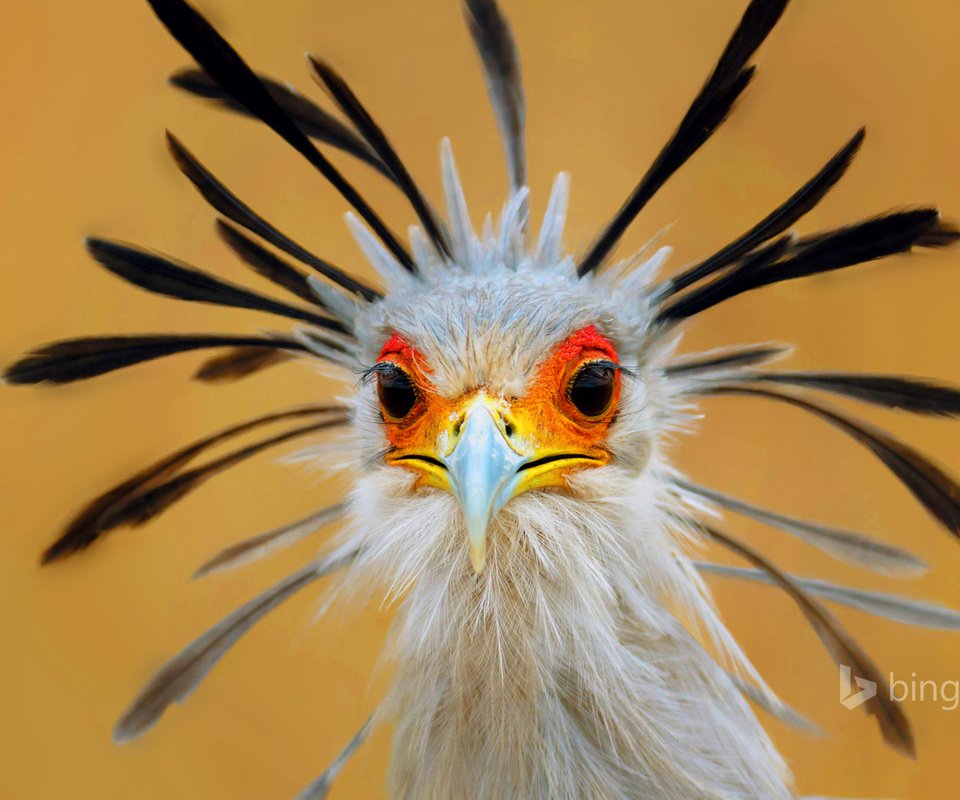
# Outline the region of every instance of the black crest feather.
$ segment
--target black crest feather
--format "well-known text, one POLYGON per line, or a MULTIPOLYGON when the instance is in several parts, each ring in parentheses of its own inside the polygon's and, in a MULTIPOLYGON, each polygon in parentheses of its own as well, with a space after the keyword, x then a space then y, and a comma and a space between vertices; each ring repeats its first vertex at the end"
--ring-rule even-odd
POLYGON ((794 601, 837 664, 849 666, 855 675, 874 682, 878 688, 877 693, 863 704, 865 711, 876 718, 885 741, 892 747, 910 757, 915 757, 915 744, 910 724, 898 703, 893 699, 884 675, 856 641, 824 607, 816 601, 790 577, 763 556, 735 539, 709 526, 699 525, 700 529, 716 542, 746 560, 765 573, 794 601))
POLYGON ((876 405, 922 414, 945 416, 960 416, 960 389, 939 384, 928 380, 899 376, 837 372, 774 372, 749 376, 747 380, 790 385, 824 391, 853 398, 876 405))
POLYGON ((892 212, 836 230, 806 238, 789 241, 789 252, 778 253, 776 259, 769 258, 763 248, 711 282, 692 289, 662 310, 657 317, 661 321, 689 317, 745 292, 778 282, 831 271, 910 251, 916 246, 935 246, 929 235, 940 229, 939 212, 931 207, 913 210, 892 212))
POLYGON ((303 436, 346 424, 347 416, 338 416, 332 418, 302 426, 262 439, 203 465, 173 476, 161 482, 153 482, 132 493, 110 506, 98 520, 98 535, 120 526, 140 526, 155 518, 211 478, 265 450, 303 436))
POLYGON ((711 75, 694 100, 677 129, 629 197, 579 264, 578 271, 581 276, 591 272, 602 264, 628 227, 647 203, 671 176, 705 143, 728 116, 734 104, 752 78, 755 68, 746 66, 749 60, 779 20, 789 0, 752 0, 711 75))
POLYGON ((773 343, 769 344, 750 345, 726 348, 679 358, 664 369, 665 374, 671 377, 692 375, 699 373, 743 368, 765 363, 781 357, 790 352, 789 346, 773 343))
POLYGON ((134 496, 169 479, 180 469, 205 451, 240 435, 269 424, 305 417, 311 417, 326 413, 341 413, 343 409, 337 406, 314 405, 274 412, 239 423, 198 440, 149 465, 89 502, 70 522, 61 536, 43 554, 42 563, 48 563, 87 548, 110 528, 107 517, 118 517, 115 509, 125 505, 134 496))
POLYGON ((526 162, 524 128, 526 111, 519 56, 514 38, 507 21, 494 0, 463 0, 464 14, 474 43, 483 63, 488 90, 507 156, 508 170, 512 189, 516 191, 526 184, 526 162))
POLYGON ((292 319, 300 320, 321 327, 341 332, 345 329, 338 321, 273 299, 215 277, 190 266, 179 264, 166 257, 113 241, 91 238, 86 241, 87 249, 94 259, 110 272, 127 281, 148 291, 182 300, 262 311, 292 319))
MULTIPOLYGON (((350 154, 370 165, 391 181, 396 181, 389 170, 365 142, 349 127, 291 87, 258 73, 257 77, 274 99, 307 135, 350 154)), ((248 116, 255 116, 228 94, 202 70, 194 68, 184 68, 173 74, 169 80, 172 85, 193 95, 212 100, 220 107, 248 116)))
POLYGON ((303 344, 286 340, 276 340, 261 336, 244 336, 205 334, 148 334, 142 335, 87 337, 59 341, 43 346, 9 366, 4 371, 4 380, 11 384, 67 383, 90 378, 161 357, 202 349, 242 346, 304 350, 303 344))
POLYGON ((225 354, 215 356, 203 362, 193 376, 197 380, 209 383, 229 382, 241 379, 291 359, 294 354, 283 350, 251 346, 230 348, 225 354))
POLYGON ((340 74, 331 65, 310 55, 308 60, 314 76, 326 90, 395 177, 397 184, 405 194, 431 240, 442 255, 450 258, 452 251, 442 224, 384 133, 340 74))
POLYGON ((216 222, 216 230, 221 239, 239 256, 242 261, 256 273, 300 298, 317 306, 324 307, 323 303, 312 290, 309 285, 305 274, 244 234, 236 227, 218 218, 216 222))
POLYGON ((316 147, 278 103, 253 71, 232 47, 195 9, 183 0, 148 0, 156 15, 180 44, 224 91, 271 128, 311 163, 373 229, 384 244, 404 267, 411 271, 416 269, 410 256, 387 226, 353 186, 316 147))
POLYGON ((670 279, 662 296, 667 297, 733 263, 768 240, 782 233, 816 206, 845 173, 861 146, 865 136, 865 128, 861 128, 817 173, 780 206, 749 230, 709 258, 670 279))
POLYGON ((750 395, 784 402, 811 413, 843 431, 874 453, 941 525, 956 537, 960 537, 960 484, 942 468, 910 446, 871 424, 848 416, 829 406, 774 389, 734 385, 706 389, 703 394, 734 395, 750 395))
POLYGON ((194 185, 213 208, 237 224, 256 234, 268 242, 298 259, 343 288, 368 300, 378 299, 381 295, 372 288, 353 278, 341 269, 314 255, 275 228, 234 195, 171 133, 167 131, 167 141, 170 152, 179 169, 194 185))

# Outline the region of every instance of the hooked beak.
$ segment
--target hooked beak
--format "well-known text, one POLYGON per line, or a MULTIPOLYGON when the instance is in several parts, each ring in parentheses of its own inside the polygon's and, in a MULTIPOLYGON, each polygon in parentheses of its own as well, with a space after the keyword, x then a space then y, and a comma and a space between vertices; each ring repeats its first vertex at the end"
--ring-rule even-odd
POLYGON ((486 562, 488 529, 491 521, 512 498, 530 489, 564 485, 564 474, 572 468, 606 463, 610 456, 605 451, 593 448, 594 454, 570 451, 571 439, 542 428, 542 423, 527 419, 481 391, 467 399, 440 424, 431 451, 399 449, 387 457, 389 462, 417 470, 421 474, 417 484, 451 491, 461 507, 468 536, 470 559, 476 574, 482 573, 486 562))
POLYGON ((480 401, 472 405, 466 412, 452 450, 443 460, 449 475, 449 487, 461 506, 468 534, 471 563, 476 573, 481 573, 485 567, 487 531, 490 522, 503 507, 519 490, 522 474, 519 469, 527 459, 511 445, 499 415, 485 402, 480 401))

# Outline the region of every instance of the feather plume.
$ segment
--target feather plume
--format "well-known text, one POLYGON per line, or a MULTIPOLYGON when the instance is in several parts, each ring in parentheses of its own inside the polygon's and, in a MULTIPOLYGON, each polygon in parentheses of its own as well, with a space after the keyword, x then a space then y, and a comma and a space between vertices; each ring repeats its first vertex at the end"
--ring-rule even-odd
POLYGON ((326 90, 395 177, 397 184, 406 196, 423 226, 439 253, 449 258, 451 250, 442 224, 384 133, 340 74, 329 64, 312 56, 307 57, 313 75, 326 90))
POLYGON ((372 728, 375 715, 371 715, 360 729, 351 739, 334 761, 330 765, 321 776, 314 781, 298 796, 296 800, 322 800, 326 798, 334 781, 347 762, 366 740, 372 728))
MULTIPOLYGON (((222 355, 215 356, 203 362, 193 376, 195 380, 210 383, 230 382, 244 378, 270 367, 294 358, 294 354, 280 349, 248 346, 232 348, 222 355)), ((298 349, 303 347, 297 341, 298 349)))
POLYGON ((215 223, 216 231, 221 240, 240 258, 242 262, 258 274, 289 292, 314 305, 326 308, 307 283, 307 275, 277 256, 243 233, 234 225, 222 219, 217 219, 215 223))
POLYGON ((664 370, 665 374, 671 377, 685 377, 703 372, 734 370, 765 363, 781 358, 791 352, 792 348, 788 345, 773 343, 728 347, 684 356, 669 364, 664 370))
POLYGON ((294 337, 303 344, 307 351, 316 356, 339 366, 346 370, 355 371, 357 366, 357 355, 355 349, 346 346, 333 338, 333 334, 325 335, 325 332, 314 329, 300 329, 293 332, 294 337))
POLYGON ((88 251, 95 260, 111 273, 147 291, 191 302, 200 302, 261 311, 306 322, 316 326, 341 331, 345 330, 339 321, 273 299, 215 277, 193 267, 174 262, 170 258, 117 242, 88 237, 86 244, 88 251))
MULTIPOLYGON (((942 630, 960 630, 960 611, 938 604, 895 595, 839 585, 819 579, 798 577, 791 575, 791 579, 807 593, 821 597, 829 601, 903 624, 942 630)), ((695 565, 702 572, 775 586, 773 579, 764 571, 703 562, 699 562, 695 565)))
POLYGON ((473 264, 476 260, 475 250, 477 237, 470 216, 456 164, 450 141, 446 136, 441 142, 441 175, 448 212, 455 258, 461 264, 473 264))
MULTIPOLYGON (((814 735, 819 735, 821 732, 818 726, 794 709, 782 702, 771 702, 769 695, 737 675, 728 673, 730 678, 741 693, 756 705, 779 721, 795 729, 814 735)), ((700 567, 699 562, 696 566, 700 567)))
POLYGON ((904 485, 928 511, 937 520, 954 536, 960 536, 960 484, 943 469, 911 447, 888 433, 862 420, 849 417, 832 407, 777 390, 740 386, 721 386, 705 390, 704 394, 756 396, 780 401, 809 412, 838 428, 872 451, 904 485))
POLYGON ((410 271, 415 271, 415 267, 409 255, 386 225, 355 188, 316 147, 270 93, 268 89, 234 49, 193 7, 183 0, 148 0, 156 15, 173 36, 215 82, 230 96, 266 124, 303 156, 344 198, 371 227, 399 261, 410 271))
POLYGON ((729 271, 712 282, 694 288, 659 312, 656 318, 657 322, 663 323, 692 316, 742 291, 739 287, 761 270, 774 264, 796 245, 796 238, 791 232, 760 247, 729 271))
POLYGON ((87 337, 64 340, 45 345, 7 367, 3 375, 4 380, 11 384, 67 383, 90 378, 161 357, 202 349, 244 346, 285 349, 306 350, 302 344, 284 339, 274 339, 263 336, 248 336, 201 334, 145 334, 119 336, 87 337))
POLYGON ((733 263, 770 239, 782 233, 816 206, 845 173, 861 146, 865 136, 865 128, 861 128, 814 176, 781 205, 748 231, 707 259, 667 281, 658 297, 665 298, 733 263))
POLYGON ((119 502, 112 505, 98 521, 102 532, 120 526, 138 527, 150 521, 171 507, 213 477, 224 472, 251 457, 265 450, 298 438, 332 428, 341 427, 348 421, 346 417, 335 417, 324 421, 298 427, 253 443, 206 464, 176 475, 163 482, 146 487, 141 491, 129 495, 119 502))
MULTIPOLYGON (((390 171, 366 143, 349 127, 290 86, 258 73, 258 78, 281 108, 291 117, 306 135, 337 148, 363 161, 378 171, 391 182, 396 181, 390 171)), ((217 83, 201 70, 194 68, 183 68, 169 78, 170 83, 180 89, 193 95, 214 101, 219 107, 248 116, 254 116, 244 106, 222 90, 217 83)))
POLYGON ((488 92, 506 153, 508 170, 512 192, 516 192, 526 184, 526 161, 524 133, 526 111, 519 56, 514 38, 508 22, 501 12, 495 0, 463 0, 462 6, 468 27, 483 64, 488 92))
POLYGON ((252 537, 222 550, 198 568, 192 577, 199 578, 213 573, 227 571, 260 559, 280 549, 287 547, 308 536, 327 524, 342 517, 347 509, 342 503, 323 509, 295 522, 252 537))
POLYGON ((169 130, 166 135, 168 148, 179 169, 195 186, 212 207, 234 222, 252 232, 311 267, 335 283, 369 301, 380 298, 379 293, 349 275, 341 269, 314 255, 275 228, 234 195, 211 173, 196 158, 169 130))
POLYGON ((268 424, 329 413, 340 414, 345 410, 342 406, 312 405, 266 414, 234 425, 198 440, 149 465, 89 502, 68 524, 64 532, 43 554, 42 563, 46 564, 87 548, 113 526, 107 523, 117 518, 117 509, 124 507, 134 498, 170 479, 181 469, 203 452, 240 435, 268 424))
POLYGON ((659 321, 689 317, 745 292, 781 281, 799 278, 844 268, 912 250, 916 246, 938 246, 925 237, 940 227, 939 212, 931 207, 908 211, 892 212, 824 234, 791 242, 791 251, 775 260, 751 257, 710 283, 693 289, 662 310, 658 316, 659 321))
POLYGON ((567 214, 569 195, 570 179, 568 174, 561 172, 556 175, 541 227, 536 248, 536 262, 545 269, 559 262, 563 256, 563 235, 567 214))
POLYGON ((929 380, 900 376, 838 372, 776 372, 743 376, 742 380, 790 385, 833 393, 884 407, 898 409, 915 413, 942 416, 960 416, 960 392, 957 388, 941 385, 929 380))
POLYGON ((141 735, 155 724, 169 705, 182 702, 192 693, 216 664, 240 638, 273 609, 316 580, 343 566, 353 557, 353 553, 334 553, 300 570, 244 605, 195 640, 156 674, 134 701, 115 726, 113 736, 115 742, 121 743, 129 741, 141 735))
POLYGON ((701 530, 710 538, 761 570, 796 603, 837 664, 849 666, 855 675, 873 682, 878 686, 878 693, 863 704, 865 711, 876 718, 886 742, 905 755, 915 758, 915 746, 910 724, 897 702, 892 699, 885 677, 859 645, 828 612, 787 575, 765 558, 742 543, 709 526, 701 525, 701 530))
POLYGON ((326 283, 316 276, 307 276, 308 287, 329 312, 340 320, 351 332, 354 328, 358 309, 358 305, 355 298, 347 295, 337 288, 326 283))
POLYGON ((784 531, 845 562, 886 574, 905 576, 914 576, 925 573, 930 567, 924 561, 909 552, 857 532, 849 531, 806 521, 767 510, 720 492, 678 478, 673 482, 684 492, 689 492, 727 509, 784 531))
POLYGON ((788 0, 752 0, 711 75, 694 100, 677 129, 627 200, 579 264, 578 273, 583 276, 601 265, 629 226, 647 203, 670 177, 707 141, 727 117, 737 99, 753 77, 755 68, 746 66, 749 60, 777 23, 785 10, 788 0))

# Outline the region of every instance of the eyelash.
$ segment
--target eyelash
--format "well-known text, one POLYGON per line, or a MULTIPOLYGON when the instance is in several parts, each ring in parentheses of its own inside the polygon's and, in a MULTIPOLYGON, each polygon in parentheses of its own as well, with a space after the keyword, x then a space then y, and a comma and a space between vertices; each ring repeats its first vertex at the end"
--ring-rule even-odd
POLYGON ((379 362, 369 367, 363 368, 358 371, 358 376, 357 385, 362 387, 366 385, 380 372, 392 369, 401 369, 391 362, 379 362))

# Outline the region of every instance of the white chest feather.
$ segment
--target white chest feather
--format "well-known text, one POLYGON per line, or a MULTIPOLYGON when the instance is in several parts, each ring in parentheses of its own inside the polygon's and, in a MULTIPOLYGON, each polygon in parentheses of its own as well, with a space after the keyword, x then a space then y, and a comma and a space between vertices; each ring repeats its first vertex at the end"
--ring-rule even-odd
POLYGON ((571 514, 569 498, 543 494, 523 498, 504 509, 491 536, 491 557, 486 573, 474 575, 463 553, 466 541, 452 498, 436 495, 425 527, 404 518, 404 501, 368 508, 365 518, 383 520, 364 536, 367 552, 355 568, 377 570, 403 597, 389 653, 398 670, 385 710, 397 720, 390 783, 395 798, 655 798, 666 800, 721 798, 792 798, 782 763, 730 678, 664 606, 661 591, 699 604, 685 611, 711 616, 694 578, 690 577, 642 482, 637 483, 630 503, 601 498, 571 514))

